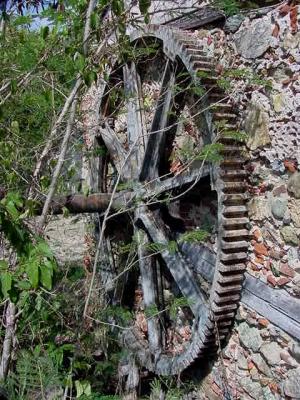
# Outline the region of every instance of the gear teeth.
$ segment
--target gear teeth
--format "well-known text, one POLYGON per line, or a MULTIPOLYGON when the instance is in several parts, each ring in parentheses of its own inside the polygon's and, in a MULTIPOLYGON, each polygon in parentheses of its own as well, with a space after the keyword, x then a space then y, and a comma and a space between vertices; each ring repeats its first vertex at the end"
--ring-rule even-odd
POLYGON ((223 240, 221 242, 221 246, 224 252, 230 251, 233 252, 243 250, 247 250, 248 248, 248 242, 244 241, 239 241, 227 242, 223 240))
MULTIPOLYGON (((246 268, 245 264, 241 263, 237 263, 228 265, 226 264, 220 263, 220 267, 219 268, 220 272, 226 273, 229 274, 238 272, 240 273, 244 272, 246 268)), ((243 255, 245 254, 247 253, 243 253, 243 255)))
POLYGON ((238 229, 236 230, 227 230, 222 233, 222 238, 234 240, 234 239, 238 240, 241 238, 247 238, 250 236, 249 231, 250 230, 244 229, 238 229))
POLYGON ((214 300, 214 303, 212 305, 212 310, 216 313, 223 313, 227 311, 235 311, 238 307, 239 306, 235 303, 230 302, 229 304, 223 304, 221 305, 217 304, 214 300))
POLYGON ((215 288, 216 292, 220 295, 226 295, 237 292, 238 292, 239 294, 242 289, 242 285, 239 283, 228 285, 222 285, 219 283, 218 283, 215 288))
POLYGON ((233 216, 239 214, 239 215, 243 214, 243 215, 247 213, 247 207, 244 205, 240 206, 225 206, 224 209, 224 213, 223 211, 224 216, 233 216))
POLYGON ((244 273, 243 275, 244 270, 240 271, 237 272, 239 273, 234 273, 226 274, 226 271, 220 272, 218 278, 218 283, 221 284, 227 285, 237 283, 242 283, 244 279, 244 273))

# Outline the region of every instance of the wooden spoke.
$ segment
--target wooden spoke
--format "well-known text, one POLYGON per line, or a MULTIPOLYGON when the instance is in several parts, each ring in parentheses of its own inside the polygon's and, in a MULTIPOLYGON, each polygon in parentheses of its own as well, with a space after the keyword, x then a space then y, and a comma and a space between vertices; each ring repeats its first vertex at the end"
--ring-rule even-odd
POLYGON ((143 112, 143 105, 141 85, 141 81, 135 65, 132 61, 130 66, 126 64, 123 68, 124 83, 124 87, 127 109, 127 133, 130 156, 129 157, 131 165, 132 177, 137 177, 140 166, 143 159, 145 146, 146 130, 145 120, 143 112))
POLYGON ((183 258, 179 251, 172 251, 168 250, 169 240, 162 221, 158 216, 154 217, 151 212, 141 207, 139 216, 153 242, 162 245, 163 247, 161 255, 184 297, 189 300, 191 309, 195 315, 199 315, 199 309, 206 301, 204 296, 196 282, 192 273, 188 265, 183 258))
MULTIPOLYGON (((149 310, 153 307, 154 313, 156 308, 157 310, 156 300, 158 296, 157 289, 157 284, 155 259, 149 255, 149 253, 146 248, 147 244, 149 244, 149 240, 145 232, 140 229, 136 229, 136 234, 138 242, 138 250, 139 264, 143 294, 144 307, 149 310)), ((147 320, 149 348, 154 354, 161 351, 161 330, 158 315, 149 316, 147 320)))
MULTIPOLYGON (((155 180, 151 183, 145 185, 146 193, 147 198, 153 198, 157 197, 166 192, 173 191, 171 190, 179 189, 187 185, 191 186, 197 183, 202 178, 210 176, 210 168, 208 165, 204 165, 197 169, 189 169, 181 174, 174 177, 169 178, 162 181, 160 180, 155 180)), ((172 201, 172 198, 169 199, 172 201)), ((185 189, 188 190, 188 188, 185 189)))
POLYGON ((100 134, 102 138, 104 143, 108 150, 111 158, 118 172, 122 177, 126 178, 130 178, 130 172, 128 166, 125 162, 126 160, 126 152, 122 144, 119 140, 113 129, 109 125, 106 121, 100 128, 100 134))
POLYGON ((145 155, 141 171, 140 178, 142 180, 149 180, 158 176, 158 166, 164 145, 165 137, 168 128, 167 127, 170 115, 175 86, 175 77, 176 79, 173 63, 168 61, 165 68, 161 90, 157 104, 146 148, 145 155))

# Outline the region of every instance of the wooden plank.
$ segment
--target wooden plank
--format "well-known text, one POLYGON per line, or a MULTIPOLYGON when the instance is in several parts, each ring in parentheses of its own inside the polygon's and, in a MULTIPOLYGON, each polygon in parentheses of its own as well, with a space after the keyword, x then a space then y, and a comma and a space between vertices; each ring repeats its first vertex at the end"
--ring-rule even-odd
MULTIPOLYGON (((136 233, 138 241, 138 249, 139 265, 141 276, 141 280, 143 291, 143 299, 145 307, 148 308, 155 306, 157 307, 156 301, 158 296, 157 295, 156 279, 155 268, 155 260, 149 255, 149 251, 146 250, 146 246, 149 242, 146 233, 140 229, 136 229, 136 233)), ((151 316, 147 318, 148 334, 149 347, 152 353, 154 354, 161 351, 161 331, 158 316, 151 316)))
POLYGON ((184 30, 187 29, 193 29, 198 28, 217 21, 224 20, 225 18, 224 14, 218 10, 211 7, 206 6, 194 11, 189 12, 185 12, 184 14, 166 22, 165 24, 173 26, 184 30))
POLYGON ((144 113, 143 110, 143 99, 140 76, 137 71, 135 63, 131 62, 130 66, 125 64, 123 68, 124 86, 125 95, 127 110, 127 130, 130 159, 132 173, 132 177, 138 177, 139 172, 144 155, 145 147, 145 142, 147 133, 144 113))
POLYGON ((175 71, 174 73, 172 62, 168 60, 165 68, 162 85, 154 116, 146 148, 144 160, 141 171, 140 178, 142 180, 149 180, 158 176, 158 166, 164 145, 164 141, 168 122, 170 116, 171 104, 174 92, 175 78, 175 71))
POLYGON ((183 296, 191 301, 190 307, 194 314, 195 315, 199 315, 199 309, 207 305, 207 299, 197 283, 190 267, 184 259, 179 251, 174 251, 168 250, 168 248, 170 241, 164 229, 164 225, 157 214, 154 219, 154 217, 152 213, 141 207, 139 216, 153 242, 161 246, 161 250, 159 252, 178 286, 183 296))
POLYGON ((129 178, 131 174, 129 173, 127 162, 125 166, 126 152, 122 144, 112 128, 108 124, 107 122, 104 122, 102 127, 100 127, 99 132, 102 138, 104 143, 107 148, 111 158, 118 172, 121 176, 125 178, 129 178))
MULTIPOLYGON (((283 289, 272 288, 267 284, 246 272, 243 287, 241 298, 241 304, 252 309, 267 319, 273 324, 300 341, 300 299, 290 295, 283 289)), ((184 255, 188 257, 191 264, 194 268, 196 272, 209 282, 211 283, 213 279, 216 260, 216 255, 205 246, 192 243, 183 243, 180 247, 184 255)))
POLYGON ((294 297, 290 295, 283 289, 279 289, 273 288, 260 280, 246 273, 242 295, 241 302, 245 305, 253 309, 267 319, 273 324, 300 341, 300 299, 294 297))

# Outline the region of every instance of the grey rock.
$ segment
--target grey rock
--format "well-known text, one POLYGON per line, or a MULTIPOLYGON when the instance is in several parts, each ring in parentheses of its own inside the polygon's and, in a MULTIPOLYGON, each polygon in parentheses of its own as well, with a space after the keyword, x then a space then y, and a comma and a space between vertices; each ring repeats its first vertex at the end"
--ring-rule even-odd
POLYGON ((300 263, 300 249, 294 248, 290 248, 287 253, 287 259, 290 264, 294 264, 294 263, 299 261, 300 263))
POLYGON ((300 199, 290 199, 289 204, 289 208, 291 219, 295 227, 300 228, 300 199))
POLYGON ((294 228, 290 226, 285 226, 279 230, 283 239, 287 244, 289 244, 297 246, 299 243, 299 241, 296 233, 295 228, 294 228))
POLYGON ((242 23, 245 19, 245 16, 241 15, 242 14, 238 14, 227 18, 224 28, 224 31, 227 33, 235 33, 239 28, 242 23))
POLYGON ((284 216, 287 208, 287 199, 285 199, 277 197, 272 199, 271 208, 272 213, 275 218, 280 220, 283 219, 284 216))
POLYGON ((252 360, 255 365, 259 371, 268 377, 272 378, 272 374, 271 370, 263 358, 263 357, 258 353, 252 355, 252 360))
POLYGON ((257 58, 266 52, 271 45, 272 41, 272 25, 270 20, 262 20, 261 19, 252 22, 250 26, 242 28, 235 35, 235 45, 237 50, 244 58, 253 59, 257 58))
POLYGON ((285 395, 290 397, 294 399, 300 399, 300 368, 292 370, 291 369, 288 373, 287 378, 285 381, 283 386, 285 395))
POLYGON ((296 199, 300 199, 300 172, 295 172, 289 179, 287 186, 288 190, 296 199))
POLYGON ((272 171, 276 174, 279 175, 281 175, 285 173, 285 167, 282 161, 278 160, 274 160, 271 164, 272 171))
POLYGON ((272 393, 269 387, 267 386, 266 386, 262 388, 263 398, 262 396, 263 400, 276 400, 276 398, 272 393))
POLYGON ((238 367, 243 370, 248 370, 248 363, 246 358, 241 352, 238 356, 238 367))
POLYGON ((250 219, 254 221, 262 221, 270 216, 269 208, 268 205, 268 201, 262 197, 254 197, 249 201, 248 206, 248 211, 250 219))
POLYGON ((263 342, 258 329, 256 328, 250 328, 248 324, 247 323, 243 323, 239 325, 238 329, 239 337, 241 342, 244 347, 253 351, 256 352, 259 350, 263 342))
POLYGON ((299 363, 300 363, 300 343, 294 343, 289 346, 289 351, 293 358, 299 363))
POLYGON ((240 380, 240 383, 242 387, 249 396, 255 399, 260 399, 262 395, 262 389, 261 385, 257 382, 253 382, 250 377, 245 377, 240 380))
POLYGON ((248 107, 246 113, 246 117, 244 127, 245 131, 248 135, 247 145, 251 150, 255 150, 258 148, 263 147, 271 143, 271 140, 269 132, 269 115, 259 103, 253 101, 248 107))
POLYGON ((281 348, 276 342, 273 342, 264 344, 263 345, 261 348, 261 352, 263 356, 269 365, 273 366, 278 365, 281 360, 280 353, 282 349, 281 348))

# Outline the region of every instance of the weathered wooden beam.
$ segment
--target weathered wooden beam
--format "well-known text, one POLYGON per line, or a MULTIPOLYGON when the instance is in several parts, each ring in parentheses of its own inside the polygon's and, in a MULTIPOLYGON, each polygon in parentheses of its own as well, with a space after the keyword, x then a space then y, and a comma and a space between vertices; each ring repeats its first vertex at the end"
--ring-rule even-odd
POLYGON ((175 88, 175 75, 174 66, 170 60, 168 60, 165 69, 160 93, 153 119, 146 148, 144 160, 141 171, 140 178, 142 180, 150 180, 158 176, 158 167, 164 145, 165 136, 172 106, 172 101, 175 88))
POLYGON ((177 284, 184 297, 191 301, 190 307, 194 315, 198 315, 200 306, 202 309, 207 303, 205 296, 201 289, 195 280, 192 272, 188 265, 185 261, 180 252, 169 249, 170 243, 170 239, 165 231, 163 223, 158 215, 153 215, 151 211, 147 210, 145 207, 140 209, 139 213, 139 217, 149 235, 154 243, 158 243, 163 246, 160 250, 160 254, 177 284))
POLYGON ((141 80, 134 62, 129 65, 125 64, 123 68, 124 85, 125 95, 127 102, 127 130, 129 150, 130 154, 129 159, 131 166, 131 178, 137 178, 139 173, 143 158, 144 158, 145 144, 147 132, 144 112, 143 109, 143 95, 141 85, 141 80))
MULTIPOLYGON (((252 276, 246 272, 243 287, 241 299, 241 304, 252 309, 267 319, 273 324, 300 341, 300 299, 288 294, 284 289, 273 288, 259 279, 252 276)), ((184 242, 179 246, 184 255, 188 255, 189 261, 197 274, 200 274, 207 282, 212 283, 216 261, 216 255, 205 245, 184 242)))
MULTIPOLYGON (((143 298, 144 304, 146 308, 156 307, 157 291, 157 286, 155 273, 155 269, 154 265, 155 261, 151 256, 147 250, 146 246, 149 244, 149 240, 145 232, 140 229, 136 229, 136 233, 138 238, 138 247, 139 265, 141 276, 141 280, 143 291, 143 298)), ((149 336, 148 334, 149 347, 153 354, 161 351, 161 331, 159 321, 159 317, 154 315, 155 316, 150 316, 147 320, 148 330, 149 336)), ((138 214, 136 216, 138 219, 138 214)))
POLYGON ((166 25, 170 25, 182 29, 193 29, 201 27, 211 23, 215 23, 219 21, 225 20, 225 15, 221 11, 209 6, 205 6, 198 9, 183 13, 179 16, 164 23, 166 25))
POLYGON ((283 289, 279 289, 273 288, 260 280, 246 273, 243 288, 241 302, 266 318, 272 323, 290 335, 300 340, 300 299, 290 295, 283 289))

